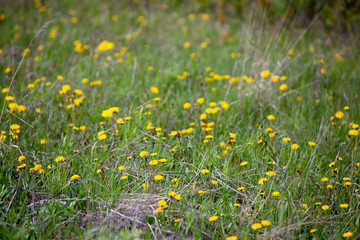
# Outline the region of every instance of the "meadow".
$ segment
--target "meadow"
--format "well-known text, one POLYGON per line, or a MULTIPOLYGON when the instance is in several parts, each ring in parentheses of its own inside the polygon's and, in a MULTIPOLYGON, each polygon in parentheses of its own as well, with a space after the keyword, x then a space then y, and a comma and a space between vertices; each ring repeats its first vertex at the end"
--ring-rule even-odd
POLYGON ((285 17, 272 22, 254 5, 245 6, 247 14, 241 18, 228 13, 225 23, 219 23, 217 12, 204 10, 193 2, 155 1, 149 6, 142 1, 34 1, 5 1, 0 10, 0 156, 0 239, 301 239, 360 239, 360 154, 359 143, 360 105, 359 35, 354 31, 328 31, 315 18, 303 28, 285 17))

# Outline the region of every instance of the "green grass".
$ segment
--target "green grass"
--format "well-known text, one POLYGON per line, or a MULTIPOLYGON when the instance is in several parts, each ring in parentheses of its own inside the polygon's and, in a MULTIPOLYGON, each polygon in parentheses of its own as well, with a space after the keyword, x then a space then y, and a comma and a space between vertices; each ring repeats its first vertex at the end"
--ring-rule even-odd
POLYGON ((160 9, 163 4, 154 3, 149 10, 130 1, 86 1, 80 6, 68 1, 48 1, 44 13, 32 2, 7 4, 1 11, 6 16, 0 23, 1 38, 0 43, 1 126, 0 197, 0 239, 96 238, 105 239, 169 238, 224 239, 234 235, 241 239, 273 238, 298 239, 340 239, 348 231, 356 238, 360 236, 359 181, 360 158, 358 137, 348 133, 360 123, 358 36, 324 31, 315 20, 307 29, 298 29, 294 24, 280 21, 275 25, 269 25, 262 13, 251 5, 246 17, 240 19, 229 14, 225 27, 218 25, 215 13, 209 12, 210 20, 204 20, 195 5, 187 4, 176 6, 169 2, 167 11, 160 9), (114 43, 114 49, 99 52, 95 49, 105 40, 114 43), (74 51, 75 40, 90 47, 82 52, 74 51), (12 123, 21 127, 17 139, 10 135, 12 123), (119 107, 110 117, 104 118, 102 112, 112 107, 119 107), (264 220, 272 224, 256 230, 251 226, 264 220), (25 106, 27 110, 9 109, 10 102, 25 106), (219 107, 217 113, 209 113, 211 101, 219 107), (58 93, 66 83, 72 89, 64 94, 58 93), (272 75, 286 76, 286 80, 272 81, 272 75), (180 201, 169 195, 170 190, 180 195, 180 201), (154 159, 167 159, 155 165, 149 164, 154 159), (105 131, 106 139, 98 139, 99 131, 105 131), (90 86, 94 80, 102 80, 102 85, 90 86), (165 200, 168 207, 160 207, 158 200, 165 200), (27 46, 31 51, 23 58, 22 52, 27 46), (260 77, 264 70, 270 71, 269 77, 260 77), (163 180, 155 182, 154 175, 164 176, 163 180), (334 117, 339 110, 344 114, 341 119, 334 117), (207 113, 207 120, 199 120, 202 113, 207 113), (278 89, 284 83, 289 88, 284 91, 278 89), (84 99, 77 107, 73 99, 84 99), (205 98, 204 104, 197 103, 197 98, 205 98), (54 161, 59 156, 65 157, 66 161, 54 161), (210 216, 218 216, 216 221, 209 222, 210 216), (75 88, 83 91, 79 96, 74 93, 75 88), (258 184, 264 176, 268 181, 264 184, 258 184), (141 158, 140 151, 147 151, 147 156, 141 158), (158 87, 158 94, 151 91, 153 86, 158 87), (291 149, 292 144, 299 144, 299 149, 291 149), (189 48, 184 48, 184 42, 192 43, 189 48), (275 172, 276 176, 266 176, 269 171, 275 172), (79 19, 75 24, 70 20, 75 16, 79 19), (191 103, 190 108, 184 109, 185 102, 191 103), (32 170, 39 163, 42 170, 32 170), (13 96, 15 100, 7 101, 6 96, 13 96), (308 141, 316 142, 316 146, 309 146, 308 141), (286 137, 292 138, 289 143, 282 140, 286 137), (18 162, 19 156, 25 156, 25 160, 18 162), (276 120, 267 120, 271 113, 276 120), (73 175, 79 175, 80 179, 72 180, 73 175), (171 131, 178 131, 176 136, 171 136, 171 131), (271 196, 276 190, 281 196, 271 196), (341 208, 340 204, 348 204, 348 208, 341 208), (16 170, 22 164, 27 164, 24 168, 16 170), (199 47, 206 41, 207 48, 199 47), (54 38, 48 35, 56 30, 54 38), (117 120, 129 116, 130 120, 117 120), (230 133, 236 134, 234 142, 230 133), (121 172, 118 166, 126 166, 121 172), (118 20, 111 19, 116 13, 118 20))

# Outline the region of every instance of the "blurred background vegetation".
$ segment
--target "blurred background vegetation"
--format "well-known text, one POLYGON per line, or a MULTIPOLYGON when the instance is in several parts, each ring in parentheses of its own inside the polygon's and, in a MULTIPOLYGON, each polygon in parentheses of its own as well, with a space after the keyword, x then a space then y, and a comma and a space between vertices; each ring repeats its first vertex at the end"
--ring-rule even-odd
MULTIPOLYGON (((248 9, 252 9, 265 16, 267 20, 273 23, 277 23, 280 19, 290 24, 294 24, 298 27, 306 27, 313 21, 324 26, 329 31, 333 30, 342 31, 354 31, 360 22, 360 0, 294 0, 290 1, 270 0, 184 0, 172 0, 167 3, 169 7, 181 7, 190 4, 199 11, 206 11, 217 12, 219 24, 224 24, 229 16, 237 16, 243 18, 248 17, 249 13, 252 14, 254 13, 248 9)), ((164 3, 164 1, 156 0, 132 0, 133 3, 139 5, 143 4, 150 9, 153 3, 164 3)))

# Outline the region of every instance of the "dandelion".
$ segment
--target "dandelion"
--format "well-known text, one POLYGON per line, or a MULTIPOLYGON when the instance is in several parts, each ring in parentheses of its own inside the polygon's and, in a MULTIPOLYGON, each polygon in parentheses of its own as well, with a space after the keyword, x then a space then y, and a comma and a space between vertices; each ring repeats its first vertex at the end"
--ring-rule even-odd
POLYGON ((188 48, 192 45, 188 42, 185 42, 183 45, 184 48, 188 48))
POLYGON ((152 166, 158 165, 158 160, 152 160, 152 162, 151 160, 149 164, 152 166))
POLYGON ((258 183, 260 185, 266 184, 265 183, 269 180, 267 178, 261 178, 258 183))
POLYGON ((337 113, 336 111, 335 117, 338 119, 342 119, 344 116, 343 112, 339 111, 337 113))
POLYGON ((276 197, 280 196, 280 192, 276 191, 272 193, 272 196, 276 197))
POLYGON ((265 70, 260 73, 261 78, 268 78, 270 74, 271 73, 267 70, 265 70))
POLYGON ((161 175, 158 175, 154 176, 154 178, 155 181, 159 181, 163 180, 164 177, 161 175))
POLYGON ((211 180, 211 184, 216 185, 218 184, 218 181, 214 180, 211 180))
POLYGON ((209 170, 208 169, 205 169, 201 170, 202 175, 203 174, 205 174, 209 173, 209 170))
POLYGON ((350 232, 347 232, 342 235, 344 238, 348 238, 353 236, 353 233, 349 231, 350 232))
POLYGON ((350 205, 347 204, 340 204, 340 208, 346 208, 350 205))
POLYGON ((316 146, 316 143, 312 141, 311 141, 307 143, 311 146, 316 146))
POLYGON ((291 138, 287 137, 285 138, 282 139, 282 140, 287 143, 291 141, 291 138))
POLYGON ((46 139, 42 139, 40 142, 41 145, 47 144, 47 140, 46 139))
POLYGON ((125 180, 128 179, 128 176, 123 176, 122 175, 121 180, 125 180))
POLYGON ((26 167, 27 164, 23 163, 25 164, 20 164, 22 165, 17 166, 17 170, 15 171, 19 171, 26 167))
POLYGON ((329 179, 326 177, 324 177, 320 180, 323 182, 327 182, 329 179))
POLYGON ((153 86, 154 87, 149 88, 151 89, 149 90, 155 94, 157 94, 159 92, 158 88, 153 86))
POLYGON ((270 171, 266 172, 266 175, 272 177, 270 176, 274 176, 277 174, 273 171, 270 171))
POLYGON ((198 98, 197 101, 198 104, 203 104, 205 101, 205 99, 203 98, 198 98))
POLYGON ((67 158, 62 156, 58 156, 55 160, 55 162, 63 162, 67 160, 67 158))
POLYGON ((18 161, 21 162, 24 160, 25 160, 25 156, 22 155, 18 157, 18 161))
POLYGON ((10 127, 11 130, 19 130, 20 128, 21 127, 17 124, 11 124, 10 127))
POLYGON ((359 132, 356 130, 353 129, 348 132, 350 134, 348 135, 354 136, 358 136, 359 132))
POLYGON ((200 190, 199 189, 198 194, 205 194, 206 192, 202 190, 200 190))
POLYGON ((240 163, 240 166, 245 166, 249 163, 246 161, 244 161, 240 163))
POLYGON ((325 211, 329 209, 329 206, 327 205, 323 205, 321 208, 325 211))
POLYGON ((236 240, 239 239, 235 236, 229 236, 225 239, 228 240, 236 240))
POLYGON ((262 225, 266 227, 271 225, 271 222, 267 220, 262 220, 261 222, 261 226, 262 225))
POLYGON ((282 91, 286 91, 288 88, 289 87, 285 84, 283 84, 279 86, 279 90, 282 91))
POLYGON ((175 200, 180 201, 181 199, 181 195, 179 194, 175 195, 174 198, 175 200))
POLYGON ((299 148, 299 145, 294 143, 294 144, 291 145, 291 149, 296 150, 299 148))
POLYGON ((164 200, 160 200, 157 202, 159 206, 165 206, 166 205, 166 201, 164 200))
POLYGON ((262 228, 262 224, 258 223, 253 223, 255 224, 252 224, 251 228, 255 230, 257 230, 261 228, 262 228))
POLYGON ((99 132, 98 132, 97 136, 99 140, 105 140, 107 138, 107 134, 106 136, 105 131, 101 131, 99 132))
POLYGON ((191 103, 187 102, 183 105, 184 110, 185 109, 189 109, 191 107, 191 103))
POLYGON ((316 229, 312 229, 308 232, 313 233, 314 233, 318 230, 316 229))
POLYGON ((209 218, 209 222, 212 222, 217 220, 218 218, 218 216, 213 216, 209 218))
POLYGON ((139 155, 141 156, 139 157, 143 157, 147 156, 148 153, 145 151, 141 151, 139 155))
POLYGON ((72 180, 76 180, 80 179, 80 176, 76 174, 72 176, 71 179, 72 180))
POLYGON ((275 120, 275 116, 270 114, 270 115, 267 116, 267 119, 270 121, 275 120))

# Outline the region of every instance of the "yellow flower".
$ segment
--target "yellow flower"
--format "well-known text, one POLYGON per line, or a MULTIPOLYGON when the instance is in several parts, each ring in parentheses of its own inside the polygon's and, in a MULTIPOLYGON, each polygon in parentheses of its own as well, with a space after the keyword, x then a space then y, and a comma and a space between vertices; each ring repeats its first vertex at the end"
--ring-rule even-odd
POLYGON ((141 151, 139 155, 141 156, 139 157, 143 157, 147 156, 148 153, 145 151, 141 151))
POLYGON ((128 176, 122 176, 121 179, 122 180, 128 179, 128 176))
POLYGON ((312 229, 311 228, 310 233, 314 233, 318 230, 316 229, 312 229))
POLYGON ((188 48, 192 45, 188 42, 185 42, 183 45, 184 48, 188 48))
POLYGON ((283 84, 279 86, 279 90, 282 91, 286 91, 288 88, 289 87, 285 84, 283 84))
POLYGON ((20 126, 17 124, 11 124, 10 127, 11 130, 16 130, 20 129, 20 126))
POLYGON ((191 107, 191 103, 187 102, 183 105, 184 110, 185 109, 189 109, 191 107))
POLYGON ((245 166, 249 163, 246 161, 244 161, 240 163, 240 166, 245 166))
POLYGON ((265 178, 261 178, 258 183, 260 185, 262 185, 268 181, 269 180, 265 178))
POLYGON ((211 184, 216 185, 218 184, 218 181, 214 180, 211 180, 211 184))
POLYGON ((150 91, 151 89, 151 93, 152 91, 155 95, 156 94, 159 92, 158 88, 153 86, 154 87, 151 87, 150 91))
POLYGON ((235 236, 230 236, 225 239, 227 240, 235 240, 239 239, 235 236))
POLYGON ((97 136, 99 140, 105 140, 107 138, 107 134, 106 136, 105 131, 101 131, 99 132, 98 132, 97 136))
POLYGON ((315 142, 311 141, 307 143, 311 146, 315 146, 317 144, 315 142))
POLYGON ((23 163, 25 164, 22 164, 18 166, 17 165, 17 170, 15 171, 19 171, 24 168, 25 168, 27 164, 23 163))
POLYGON ((209 173, 209 170, 208 169, 205 169, 201 170, 202 175, 203 174, 205 174, 209 173))
POLYGON ((272 196, 276 197, 280 196, 280 192, 276 191, 272 193, 272 196))
POLYGON ((350 134, 348 135, 354 136, 358 136, 358 133, 360 133, 356 130, 353 129, 348 132, 350 134))
POLYGON ((114 43, 106 41, 105 39, 104 41, 100 43, 96 50, 96 51, 100 52, 104 51, 111 50, 115 47, 114 43))
POLYGON ((156 175, 155 177, 154 175, 154 180, 159 181, 163 180, 164 177, 160 175, 156 175))
POLYGON ((265 70, 260 73, 261 78, 268 78, 270 74, 271 73, 267 70, 265 70))
POLYGON ((166 201, 164 200, 160 200, 157 202, 159 206, 165 206, 166 205, 166 201))
POLYGON ((14 99, 14 97, 12 96, 6 96, 5 99, 7 101, 13 101, 14 99))
POLYGON ((343 112, 339 111, 337 113, 336 111, 335 117, 338 119, 342 119, 344 115, 343 112))
POLYGON ((218 218, 218 216, 213 216, 209 218, 209 221, 212 222, 217 220, 218 218))
POLYGON ((21 162, 24 160, 25 160, 25 156, 22 155, 18 157, 18 161, 21 162))
POLYGON ((230 105, 225 101, 221 101, 220 104, 224 110, 228 110, 230 107, 230 105))
POLYGON ((265 173, 267 174, 265 175, 270 176, 274 176, 277 174, 273 171, 269 171, 265 173))
POLYGON ((275 116, 270 114, 270 115, 267 116, 267 119, 271 121, 276 119, 275 116))
POLYGON ((181 195, 179 194, 175 195, 174 198, 178 201, 182 200, 181 199, 181 195))
POLYGON ((75 174, 75 176, 74 174, 71 178, 71 180, 76 180, 80 179, 80 176, 75 174))
POLYGON ((63 162, 67 160, 67 158, 62 156, 58 156, 55 160, 55 162, 60 162, 58 161, 63 162))
POLYGON ((197 101, 198 104, 203 104, 205 101, 205 99, 203 98, 198 98, 197 101))
POLYGON ((278 82, 279 78, 279 76, 275 75, 274 74, 271 78, 273 82, 276 82, 274 83, 278 82))
POLYGON ((291 147, 291 149, 296 150, 300 147, 299 146, 298 144, 292 144, 291 147))
POLYGON ((206 192, 202 190, 200 190, 199 189, 198 194, 205 194, 206 192))
POLYGON ((267 220, 262 220, 261 222, 261 226, 262 225, 266 227, 271 225, 271 222, 267 220))
POLYGON ((323 205, 321 208, 324 210, 328 210, 329 208, 329 206, 327 205, 323 205))
POLYGON ((353 235, 353 233, 349 231, 349 232, 344 233, 342 236, 346 238, 352 237, 353 235))
POLYGON ((261 228, 262 228, 262 224, 258 223, 254 223, 251 227, 252 229, 257 230, 261 228))
POLYGON ((326 177, 324 177, 320 180, 323 182, 327 182, 328 180, 328 178, 326 177))
POLYGON ((43 144, 47 144, 47 140, 43 139, 40 141, 40 144, 45 145, 43 144))
POLYGON ((151 160, 149 164, 152 166, 158 165, 158 160, 152 160, 152 162, 151 160))
POLYGON ((125 170, 125 166, 119 166, 118 168, 120 171, 125 170))
POLYGON ((340 204, 340 208, 346 208, 350 205, 347 204, 340 204))
POLYGON ((282 139, 282 140, 287 143, 291 141, 291 138, 287 137, 285 138, 282 139))

